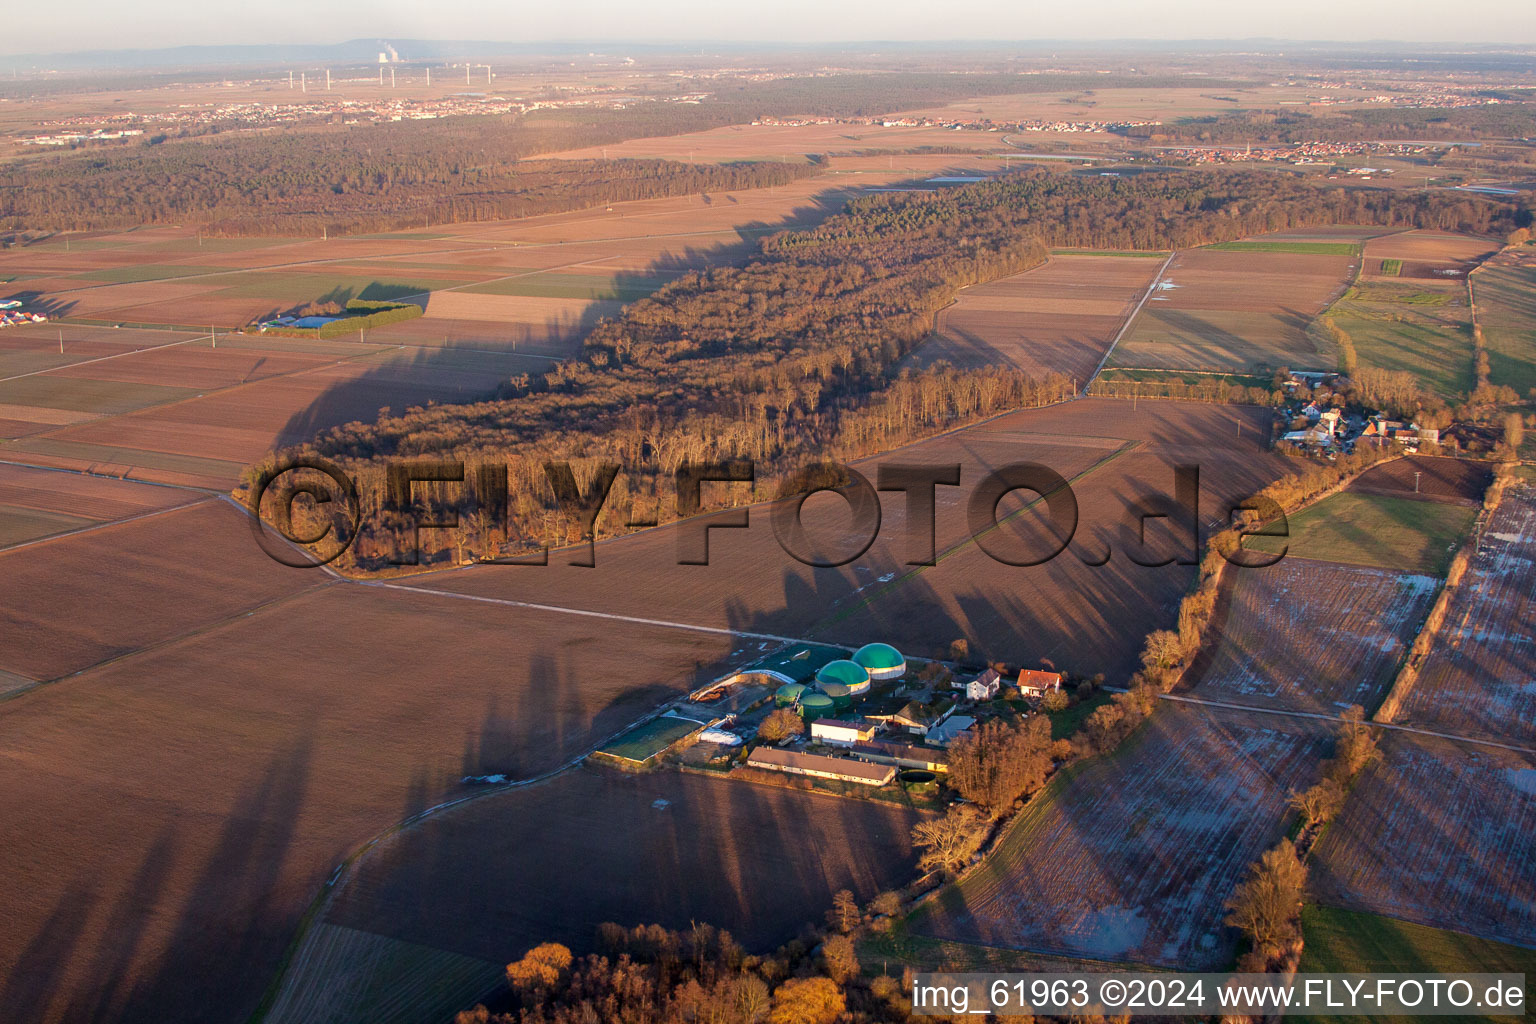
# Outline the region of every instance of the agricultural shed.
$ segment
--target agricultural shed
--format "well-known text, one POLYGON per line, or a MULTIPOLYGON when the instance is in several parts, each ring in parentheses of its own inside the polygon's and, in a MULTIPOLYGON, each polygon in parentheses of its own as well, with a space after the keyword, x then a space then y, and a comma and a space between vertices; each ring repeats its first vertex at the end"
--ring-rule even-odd
POLYGON ((946 750, 931 747, 878 740, 873 740, 869 743, 857 745, 851 748, 851 753, 861 758, 878 763, 891 764, 899 768, 908 768, 944 772, 948 770, 948 755, 946 750))
POLYGON ((942 746, 947 746, 963 732, 975 724, 975 720, 972 716, 960 715, 952 715, 928 730, 927 735, 928 741, 942 746))
POLYGON ((767 675, 783 683, 813 684, 820 670, 829 663, 848 657, 848 650, 828 646, 807 644, 796 644, 765 658, 742 670, 742 674, 757 673, 767 675))
POLYGON ((875 786, 885 785, 895 777, 896 769, 889 765, 878 765, 863 761, 797 752, 759 746, 749 757, 747 763, 749 767, 875 786))
POLYGON ((822 718, 811 723, 810 732, 812 739, 836 745, 849 746, 871 740, 879 726, 878 722, 855 716, 836 718, 822 718))

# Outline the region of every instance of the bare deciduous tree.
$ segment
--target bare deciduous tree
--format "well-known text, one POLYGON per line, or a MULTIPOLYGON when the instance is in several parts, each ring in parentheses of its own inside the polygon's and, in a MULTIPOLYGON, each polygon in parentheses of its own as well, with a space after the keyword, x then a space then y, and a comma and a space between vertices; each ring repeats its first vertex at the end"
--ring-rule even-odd
POLYGON ((976 852, 985 838, 990 826, 986 817, 972 805, 960 805, 951 808, 944 817, 920 822, 912 829, 912 842, 920 850, 919 867, 925 871, 939 870, 952 874, 965 864, 976 852))
POLYGON ((1277 846, 1265 852, 1227 902, 1229 913, 1227 923, 1242 930, 1260 951, 1277 951, 1299 933, 1299 916, 1307 874, 1305 866, 1301 863, 1291 842, 1283 840, 1277 846))

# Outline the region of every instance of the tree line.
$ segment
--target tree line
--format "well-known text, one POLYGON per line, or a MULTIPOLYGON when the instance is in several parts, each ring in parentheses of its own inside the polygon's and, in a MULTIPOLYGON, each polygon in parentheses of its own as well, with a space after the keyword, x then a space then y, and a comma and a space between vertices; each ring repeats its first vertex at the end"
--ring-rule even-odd
POLYGON ((1415 140, 1448 141, 1499 138, 1527 138, 1536 133, 1536 105, 1524 102, 1469 107, 1360 109, 1318 115, 1299 110, 1245 111, 1186 118, 1170 123, 1126 129, 1125 135, 1155 143, 1259 143, 1350 142, 1360 140, 1415 140))
POLYGON ((886 920, 901 907, 899 894, 883 893, 863 909, 846 889, 836 895, 825 930, 807 928, 800 937, 763 956, 746 952, 726 931, 702 923, 677 932, 654 925, 627 928, 609 922, 598 927, 597 952, 579 957, 560 943, 542 943, 508 966, 506 993, 455 1017, 455 1024, 696 1024, 898 1024, 935 1018, 914 1015, 910 998, 912 973, 866 977, 851 932, 871 920, 886 920))

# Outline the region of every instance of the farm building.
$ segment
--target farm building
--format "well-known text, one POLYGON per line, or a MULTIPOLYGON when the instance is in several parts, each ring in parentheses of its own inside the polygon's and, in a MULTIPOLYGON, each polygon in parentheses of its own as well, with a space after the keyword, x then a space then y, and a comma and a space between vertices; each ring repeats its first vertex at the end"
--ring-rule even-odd
POLYGON ((749 757, 747 763, 749 767, 874 786, 883 786, 894 778, 896 770, 893 766, 874 764, 864 761, 795 752, 769 747, 757 747, 749 757))
POLYGON ((982 701, 995 699, 1001 687, 1001 676, 994 669, 988 668, 975 679, 970 681, 966 686, 966 692, 967 698, 973 701, 982 701))
POLYGON ((940 772, 948 770, 948 753, 944 750, 930 747, 877 740, 868 743, 855 746, 850 751, 857 756, 876 763, 890 764, 902 769, 917 769, 940 772))
POLYGON ((837 660, 827 664, 816 674, 816 680, 824 691, 829 683, 846 687, 850 696, 857 696, 869 691, 871 675, 864 667, 852 660, 837 660))
POLYGON ((932 705, 927 705, 914 701, 908 701, 895 711, 887 713, 866 710, 866 717, 884 721, 920 735, 928 733, 930 729, 942 722, 955 706, 951 700, 932 705))
POLYGON ((706 723, 668 714, 652 719, 633 728, 601 747, 596 754, 610 758, 627 767, 649 767, 660 754, 708 727, 706 723))
POLYGON ((1027 698, 1040 698, 1049 692, 1060 690, 1062 685, 1062 674, 1055 672, 1025 669, 1020 672, 1017 685, 1021 695, 1027 698))
POLYGON ((927 731, 927 738, 928 742, 942 746, 947 746, 963 732, 975 724, 975 720, 972 716, 960 715, 951 715, 927 731))
POLYGON ((838 718, 822 718, 811 723, 810 732, 812 740, 838 745, 849 746, 870 741, 879 727, 879 723, 855 716, 838 718))
POLYGON ((876 642, 864 645, 853 656, 853 661, 867 672, 870 678, 879 680, 899 678, 906 673, 906 663, 904 657, 895 648, 888 644, 876 642))
POLYGON ((813 683, 824 666, 848 656, 846 649, 819 645, 796 644, 759 661, 741 671, 743 675, 760 674, 768 676, 780 683, 796 683, 808 686, 813 683))

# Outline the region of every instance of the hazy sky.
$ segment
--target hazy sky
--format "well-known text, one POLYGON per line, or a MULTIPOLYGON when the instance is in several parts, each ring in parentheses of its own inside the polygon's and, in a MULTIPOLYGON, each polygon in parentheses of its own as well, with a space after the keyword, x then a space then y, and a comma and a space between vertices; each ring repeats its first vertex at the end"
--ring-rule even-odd
POLYGON ((1490 0, 1475 4, 1425 0, 935 0, 539 0, 136 0, 65 0, 55 3, 17 1, 6 5, 0 52, 18 53, 242 43, 334 42, 357 37, 468 38, 518 41, 696 41, 703 40, 817 42, 846 40, 1191 39, 1266 37, 1347 42, 1380 39, 1440 42, 1536 43, 1536 1, 1490 0))

